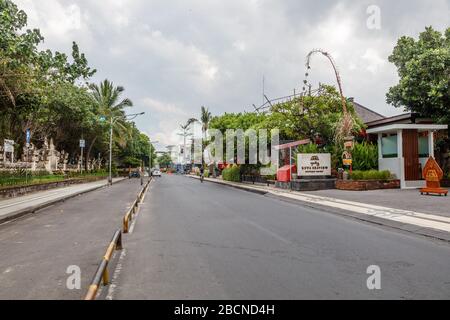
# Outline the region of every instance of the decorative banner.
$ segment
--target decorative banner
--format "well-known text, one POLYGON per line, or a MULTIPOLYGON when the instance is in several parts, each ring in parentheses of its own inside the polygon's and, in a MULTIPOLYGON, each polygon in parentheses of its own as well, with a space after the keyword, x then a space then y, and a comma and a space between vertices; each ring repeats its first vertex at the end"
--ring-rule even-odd
POLYGON ((352 159, 343 159, 343 165, 346 166, 352 166, 353 162, 352 159))
POLYGON ((298 163, 299 167, 298 169, 299 173, 298 175, 302 177, 307 176, 331 176, 331 154, 298 154, 298 163))
POLYGON ((343 157, 343 165, 346 166, 352 166, 353 162, 351 153, 347 151, 346 150, 343 154, 342 159, 343 157))

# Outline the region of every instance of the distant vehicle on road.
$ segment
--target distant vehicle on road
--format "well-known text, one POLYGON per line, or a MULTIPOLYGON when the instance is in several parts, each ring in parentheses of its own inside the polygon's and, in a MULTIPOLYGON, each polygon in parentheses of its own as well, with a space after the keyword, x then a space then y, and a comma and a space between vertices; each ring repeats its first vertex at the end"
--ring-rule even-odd
POLYGON ((152 176, 157 177, 161 177, 161 175, 162 175, 160 170, 154 170, 152 174, 152 176))
POLYGON ((129 176, 130 180, 132 178, 140 178, 141 176, 140 172, 138 171, 134 171, 130 173, 129 176))

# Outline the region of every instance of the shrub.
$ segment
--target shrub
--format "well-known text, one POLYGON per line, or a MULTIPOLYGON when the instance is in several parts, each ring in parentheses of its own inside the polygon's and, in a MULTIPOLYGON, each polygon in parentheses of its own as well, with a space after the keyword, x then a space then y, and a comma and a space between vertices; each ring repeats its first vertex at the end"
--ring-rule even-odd
POLYGON ((240 169, 238 166, 233 166, 233 167, 226 169, 223 170, 222 174, 223 180, 228 181, 237 182, 241 182, 240 169))
POLYGON ((356 143, 352 151, 353 163, 353 170, 359 170, 364 171, 378 169, 378 146, 371 143, 365 142, 360 143, 356 143))
POLYGON ((354 170, 350 176, 352 180, 384 180, 382 181, 390 180, 392 176, 390 172, 388 171, 382 171, 372 170, 366 171, 354 170))

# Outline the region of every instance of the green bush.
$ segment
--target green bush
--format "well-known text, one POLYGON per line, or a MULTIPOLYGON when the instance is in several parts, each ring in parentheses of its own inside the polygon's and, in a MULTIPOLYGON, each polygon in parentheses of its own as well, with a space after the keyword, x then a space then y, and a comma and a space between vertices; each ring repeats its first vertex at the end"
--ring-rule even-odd
POLYGON ((233 166, 233 167, 226 169, 223 170, 222 174, 223 180, 228 181, 236 182, 240 182, 241 181, 240 168, 237 166, 233 166))
POLYGON ((392 176, 390 172, 388 171, 382 171, 372 170, 366 171, 354 170, 351 175, 350 173, 350 178, 355 181, 362 180, 384 180, 382 181, 390 180, 392 176))
POLYGON ((353 165, 353 170, 366 171, 371 170, 378 169, 378 146, 371 143, 363 142, 361 143, 356 143, 352 151, 353 165))

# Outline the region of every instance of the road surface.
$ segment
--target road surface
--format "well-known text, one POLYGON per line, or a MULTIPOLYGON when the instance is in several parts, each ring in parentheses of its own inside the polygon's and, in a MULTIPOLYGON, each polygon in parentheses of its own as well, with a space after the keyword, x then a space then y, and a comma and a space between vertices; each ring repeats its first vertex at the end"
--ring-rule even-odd
POLYGON ((42 210, 34 214, 12 222, 0 225, 0 299, 80 299, 84 297, 91 280, 115 230, 120 227, 123 216, 136 197, 141 187, 139 179, 128 180, 76 197, 42 210), (69 290, 66 285, 66 281, 69 276, 66 272, 67 268, 73 265, 81 268, 81 290, 69 290))
POLYGON ((437 241, 372 224, 362 222, 292 203, 211 183, 201 184, 198 180, 177 176, 165 176, 153 182, 140 212, 133 233, 127 236, 123 258, 118 264, 114 285, 102 296, 108 299, 432 299, 450 299, 450 245, 446 242, 437 241), (367 268, 374 265, 381 269, 381 290, 369 290, 367 286, 367 268))

